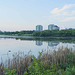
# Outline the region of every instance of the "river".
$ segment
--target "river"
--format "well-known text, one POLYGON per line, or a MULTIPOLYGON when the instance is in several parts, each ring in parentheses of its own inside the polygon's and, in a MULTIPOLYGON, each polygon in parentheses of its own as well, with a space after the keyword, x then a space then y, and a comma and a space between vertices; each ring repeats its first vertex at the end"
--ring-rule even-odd
POLYGON ((37 57, 39 55, 39 51, 40 53, 43 49, 44 52, 48 50, 50 50, 52 52, 54 50, 58 50, 58 48, 64 47, 65 49, 66 47, 71 49, 71 47, 74 51, 75 49, 75 38, 51 38, 47 37, 49 38, 44 37, 46 38, 41 37, 43 38, 37 37, 39 38, 33 37, 32 37, 28 36, 30 37, 26 36, 27 37, 20 36, 14 37, 16 36, 12 37, 14 36, 0 36, 0 61, 5 62, 7 62, 5 61, 9 59, 7 58, 12 58, 12 55, 15 53, 23 52, 24 54, 28 54, 35 55, 37 57))

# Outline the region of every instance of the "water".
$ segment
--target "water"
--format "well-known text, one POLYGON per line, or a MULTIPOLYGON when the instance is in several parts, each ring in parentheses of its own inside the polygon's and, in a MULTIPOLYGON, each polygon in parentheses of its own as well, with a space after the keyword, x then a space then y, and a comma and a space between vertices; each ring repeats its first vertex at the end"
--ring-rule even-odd
POLYGON ((0 61, 7 62, 5 61, 9 58, 12 58, 12 55, 17 52, 17 53, 20 52, 24 52, 26 54, 31 54, 36 56, 36 58, 39 54, 40 51, 41 53, 42 49, 44 51, 51 50, 51 53, 54 49, 57 50, 58 50, 58 48, 63 46, 65 49, 65 47, 72 48, 74 51, 75 49, 75 38, 71 38, 67 39, 67 38, 64 39, 60 38, 62 39, 56 38, 58 39, 52 38, 54 39, 50 38, 31 38, 33 37, 30 38, 26 37, 28 38, 24 37, 26 38, 22 37, 24 38, 20 37, 19 38, 17 37, 1 37, 0 40, 0 61))

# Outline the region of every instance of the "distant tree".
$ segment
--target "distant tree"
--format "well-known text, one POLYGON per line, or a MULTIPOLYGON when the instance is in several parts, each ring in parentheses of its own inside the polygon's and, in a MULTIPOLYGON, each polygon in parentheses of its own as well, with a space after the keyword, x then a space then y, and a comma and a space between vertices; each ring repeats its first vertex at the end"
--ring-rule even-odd
POLYGON ((57 30, 47 30, 41 31, 37 31, 33 33, 33 36, 41 36, 46 37, 50 36, 55 37, 73 37, 71 36, 75 37, 75 29, 68 29, 66 30, 59 30, 61 31, 57 30))

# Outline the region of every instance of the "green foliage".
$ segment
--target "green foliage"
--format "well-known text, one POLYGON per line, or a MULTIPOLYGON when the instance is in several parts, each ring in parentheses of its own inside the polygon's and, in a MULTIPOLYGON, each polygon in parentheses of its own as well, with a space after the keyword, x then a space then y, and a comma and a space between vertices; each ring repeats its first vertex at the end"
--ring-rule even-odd
POLYGON ((15 69, 11 70, 5 69, 4 75, 19 75, 17 74, 15 69))
POLYGON ((0 35, 18 35, 19 36, 27 34, 28 35, 29 34, 33 34, 33 36, 40 36, 38 37, 42 36, 40 37, 46 37, 50 36, 55 37, 75 37, 75 29, 68 29, 64 30, 59 30, 61 31, 57 30, 50 30, 38 31, 33 31, 35 30, 31 31, 22 31, 10 32, 5 32, 7 31, 4 32, 0 31, 0 35))
POLYGON ((29 67, 28 66, 29 74, 32 75, 55 75, 56 73, 56 67, 52 64, 49 65, 45 64, 42 62, 40 60, 42 53, 43 52, 39 52, 39 58, 35 58, 33 55, 33 61, 29 67))
POLYGON ((20 35, 18 36, 28 34, 33 34, 34 31, 19 31, 13 32, 9 32, 3 31, 5 32, 0 31, 0 35, 20 35))
POLYGON ((67 68, 65 72, 65 75, 75 75, 75 67, 74 66, 71 68, 67 68))
MULTIPOLYGON (((65 71, 65 69, 70 67, 71 66, 75 65, 74 60, 75 54, 74 53, 70 51, 69 53, 69 50, 66 54, 66 61, 68 62, 64 63, 61 62, 61 64, 59 64, 62 70, 63 68, 65 71)), ((63 60, 62 59, 62 61, 63 61, 63 60)))
POLYGON ((40 36, 41 35, 41 31, 37 31, 32 34, 35 36, 40 36))
MULTIPOLYGON (((55 70, 55 66, 53 65, 47 66, 47 68, 46 70, 43 66, 43 63, 41 62, 38 64, 35 60, 35 63, 34 63, 28 67, 29 71, 30 72, 26 72, 25 70, 24 74, 20 74, 23 75, 75 75, 75 66, 67 68, 66 68, 65 72, 63 69, 55 70), (50 68, 49 69, 49 67, 50 67, 50 68)), ((6 75, 19 75, 18 72, 17 74, 15 69, 11 70, 5 69, 8 70, 8 71, 3 74, 6 75)))
POLYGON ((23 75, 27 75, 29 74, 25 71, 23 75))
MULTIPOLYGON (((24 69, 23 71, 22 68, 21 68, 18 72, 16 68, 14 69, 12 69, 8 68, 10 69, 6 68, 4 70, 4 75, 74 75, 75 73, 75 60, 74 62, 75 58, 74 59, 75 56, 74 51, 73 53, 70 49, 69 51, 66 47, 66 50, 63 52, 64 51, 60 51, 62 52, 58 51, 61 53, 62 56, 62 53, 61 52, 66 53, 65 54, 65 57, 66 61, 67 62, 63 63, 64 60, 63 59, 65 58, 61 59, 60 63, 56 64, 51 62, 52 61, 48 62, 48 64, 42 61, 42 59, 41 59, 43 55, 43 51, 41 52, 39 52, 39 56, 36 58, 33 54, 32 58, 32 62, 29 62, 31 63, 27 66, 29 67, 26 67, 26 69, 22 66, 24 69)), ((46 57, 48 58, 50 56, 46 57)), ((47 59, 49 60, 51 58, 47 59)), ((61 58, 60 56, 59 58, 61 58)))
POLYGON ((75 29, 69 29, 65 30, 59 30, 61 31, 57 30, 51 30, 53 31, 49 30, 39 31, 34 32, 33 35, 34 36, 35 36, 48 37, 48 36, 57 37, 75 37, 75 29))

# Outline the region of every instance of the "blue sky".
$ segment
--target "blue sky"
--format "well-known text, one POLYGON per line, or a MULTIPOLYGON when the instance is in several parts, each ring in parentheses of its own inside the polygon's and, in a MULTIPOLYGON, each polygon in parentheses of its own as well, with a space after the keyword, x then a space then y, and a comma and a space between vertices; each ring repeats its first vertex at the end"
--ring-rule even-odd
POLYGON ((5 31, 10 31, 25 30, 35 30, 35 26, 39 24, 43 25, 44 30, 45 29, 48 29, 48 25, 51 24, 57 24, 61 29, 68 28, 75 28, 75 0, 0 0, 0 30, 5 31))

